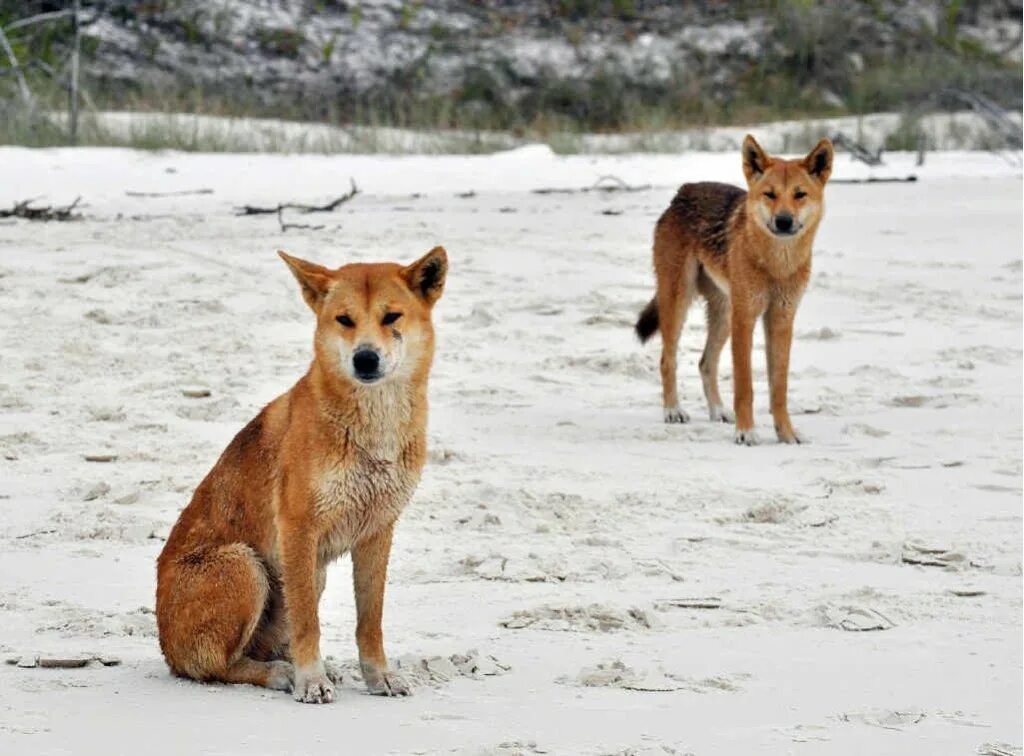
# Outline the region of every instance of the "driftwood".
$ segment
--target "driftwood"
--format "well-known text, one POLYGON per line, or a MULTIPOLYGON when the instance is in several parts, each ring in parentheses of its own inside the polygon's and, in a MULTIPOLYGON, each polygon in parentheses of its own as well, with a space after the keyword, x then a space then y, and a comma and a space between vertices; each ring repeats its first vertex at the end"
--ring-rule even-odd
POLYGON ((311 205, 291 202, 278 204, 272 207, 265 207, 246 205, 236 208, 235 216, 246 216, 276 214, 282 231, 290 229, 323 229, 324 225, 285 223, 283 214, 285 210, 294 210, 304 214, 319 212, 330 212, 354 198, 360 192, 354 180, 350 178, 351 188, 349 192, 323 205, 311 205))
POLYGON ((1015 121, 1008 116, 1008 111, 995 102, 975 92, 950 88, 942 91, 938 95, 950 98, 955 98, 970 108, 982 118, 994 133, 998 134, 1003 140, 1007 149, 1020 149, 1024 144, 1021 128, 1015 121))
POLYGON ((117 666, 122 663, 118 657, 92 654, 87 655, 64 657, 43 657, 35 655, 8 658, 6 662, 10 665, 25 668, 74 669, 86 667, 95 661, 105 667, 117 666))
POLYGON ((656 603, 657 608, 709 609, 719 609, 722 605, 722 599, 718 597, 687 597, 683 598, 667 599, 656 603))
POLYGON ((82 217, 80 213, 75 213, 74 210, 82 198, 78 196, 72 203, 66 206, 51 206, 31 207, 32 199, 16 202, 11 209, 0 209, 0 218, 13 217, 39 221, 63 221, 78 220, 82 217))
POLYGON ((917 181, 917 176, 912 174, 904 177, 878 177, 856 178, 833 178, 828 181, 832 184, 864 184, 887 183, 912 183, 917 181))
POLYGON ((47 529, 45 530, 40 530, 27 533, 20 535, 14 536, 14 539, 17 540, 31 538, 39 535, 43 535, 52 534, 58 532, 56 529, 47 529))
POLYGON ((185 190, 165 192, 145 192, 129 190, 125 192, 126 196, 140 198, 155 198, 194 195, 206 195, 213 194, 215 190, 208 188, 203 188, 194 190, 185 190))
POLYGON ((600 176, 590 187, 574 188, 564 188, 550 187, 533 189, 531 193, 544 195, 551 194, 565 194, 599 192, 607 193, 616 192, 634 192, 645 191, 652 188, 650 184, 634 186, 628 184, 620 178, 612 175, 600 176))
POLYGON ((860 143, 840 132, 833 135, 832 142, 836 148, 846 149, 854 159, 865 163, 870 166, 876 166, 884 164, 881 158, 882 150, 880 147, 876 152, 872 152, 860 143))

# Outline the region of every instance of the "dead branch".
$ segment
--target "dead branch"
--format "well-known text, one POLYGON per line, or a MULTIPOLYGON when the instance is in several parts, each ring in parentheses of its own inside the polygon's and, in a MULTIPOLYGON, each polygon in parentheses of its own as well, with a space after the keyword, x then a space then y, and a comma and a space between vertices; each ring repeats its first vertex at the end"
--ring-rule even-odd
POLYGON ((283 216, 283 206, 279 206, 277 213, 278 222, 283 233, 290 229, 303 230, 320 230, 326 227, 325 225, 288 223, 285 222, 283 216))
POLYGON ((616 192, 637 192, 647 190, 651 188, 651 184, 633 186, 628 184, 619 177, 612 175, 603 175, 596 180, 593 185, 585 191, 616 192))
POLYGON ((918 181, 916 175, 911 174, 903 177, 878 177, 856 178, 833 178, 828 181, 832 184, 863 184, 886 183, 910 183, 918 181))
POLYGON ((3 30, 8 32, 42 22, 61 18, 73 15, 74 11, 70 9, 45 12, 13 22, 4 27, 3 30))
POLYGON ((39 535, 43 535, 56 533, 58 531, 55 529, 47 529, 45 530, 40 530, 27 533, 20 535, 14 536, 14 540, 25 539, 30 538, 39 535))
POLYGON ((881 157, 882 151, 880 148, 873 153, 860 143, 841 132, 838 132, 832 136, 832 142, 836 148, 846 149, 854 159, 865 163, 870 166, 876 166, 884 164, 881 157))
POLYGON ((16 202, 11 209, 0 209, 0 218, 14 217, 37 221, 68 221, 81 219, 81 214, 73 211, 79 203, 82 197, 77 197, 72 203, 66 206, 31 207, 32 199, 16 202))
POLYGON ((17 80, 19 89, 24 105, 31 110, 34 104, 34 98, 28 86, 22 69, 4 31, 4 27, 0 27, 0 48, 5 54, 17 80))
POLYGON ((246 205, 235 208, 235 216, 244 216, 276 214, 282 232, 292 229, 311 230, 319 230, 326 226, 320 225, 285 223, 284 216, 284 210, 294 210, 304 214, 319 212, 330 212, 354 198, 360 192, 354 180, 350 178, 351 187, 349 192, 323 205, 311 205, 291 202, 287 203, 280 203, 274 207, 265 207, 246 205))
POLYGON ((246 205, 236 208, 235 215, 240 216, 270 214, 280 214, 285 210, 296 210, 303 213, 324 212, 330 212, 355 197, 359 192, 354 179, 350 179, 351 185, 350 191, 334 200, 323 205, 311 205, 291 202, 278 204, 272 207, 265 207, 246 205))
POLYGON ((611 175, 605 175, 600 177, 591 185, 587 187, 575 188, 553 187, 544 187, 531 190, 535 194, 545 195, 550 194, 565 194, 597 192, 609 193, 614 192, 638 192, 648 190, 652 188, 650 184, 633 186, 628 184, 619 177, 611 175))
POLYGON ((141 198, 155 198, 194 195, 206 195, 213 194, 215 190, 208 188, 202 188, 194 190, 186 190, 166 192, 147 192, 133 191, 129 190, 125 192, 126 196, 141 198))

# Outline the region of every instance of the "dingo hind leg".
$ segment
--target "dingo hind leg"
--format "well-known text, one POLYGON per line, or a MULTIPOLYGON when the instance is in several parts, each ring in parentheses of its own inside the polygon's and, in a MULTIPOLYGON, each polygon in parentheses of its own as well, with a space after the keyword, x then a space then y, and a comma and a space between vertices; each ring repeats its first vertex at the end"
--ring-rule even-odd
POLYGON ((705 347, 699 362, 699 369, 701 376, 711 422, 734 423, 734 414, 724 406, 719 391, 718 373, 721 353, 730 333, 730 305, 728 295, 720 289, 702 269, 697 281, 699 291, 706 301, 707 335, 705 347))
POLYGON ((658 322, 662 337, 662 352, 660 364, 663 392, 664 421, 668 423, 686 423, 690 417, 679 405, 677 374, 677 357, 678 345, 688 309, 696 292, 696 284, 699 267, 696 257, 688 252, 685 242, 669 224, 659 224, 655 240, 655 262, 656 266, 658 322))
POLYGON ((239 543, 197 551, 162 561, 157 601, 157 615, 162 649, 172 671, 176 674, 198 680, 251 684, 281 690, 290 689, 292 682, 292 665, 284 661, 258 661, 245 655, 263 615, 268 597, 268 582, 265 568, 249 546, 239 543))

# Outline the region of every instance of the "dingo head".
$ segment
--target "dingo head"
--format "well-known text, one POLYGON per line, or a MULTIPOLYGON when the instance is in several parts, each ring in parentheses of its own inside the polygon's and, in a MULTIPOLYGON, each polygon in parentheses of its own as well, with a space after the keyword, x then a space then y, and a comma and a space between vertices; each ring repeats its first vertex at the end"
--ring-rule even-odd
POLYGON ((824 209, 823 200, 824 187, 831 173, 833 157, 833 145, 828 139, 822 139, 803 159, 787 160, 768 156, 751 135, 746 135, 742 146, 743 168, 748 184, 748 210, 759 221, 757 225, 767 232, 778 237, 793 238, 800 236, 805 230, 813 230, 820 220, 824 209))
POLYGON ((360 386, 376 384, 393 378, 408 379, 429 368, 433 353, 432 307, 442 294, 447 270, 447 257, 444 248, 438 246, 407 267, 392 263, 352 264, 333 270, 278 252, 299 283, 305 300, 317 317, 315 348, 316 361, 331 375, 360 386))

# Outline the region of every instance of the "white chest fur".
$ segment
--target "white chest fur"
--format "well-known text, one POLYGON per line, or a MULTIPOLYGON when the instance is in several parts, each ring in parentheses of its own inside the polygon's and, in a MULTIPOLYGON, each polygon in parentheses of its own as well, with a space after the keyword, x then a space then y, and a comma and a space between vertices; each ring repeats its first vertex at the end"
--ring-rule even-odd
POLYGON ((419 478, 419 471, 411 469, 399 461, 381 460, 361 451, 356 454, 355 462, 347 467, 326 471, 320 483, 316 505, 318 518, 321 523, 320 553, 322 561, 329 562, 349 550, 352 544, 375 533, 394 522, 411 499, 419 478))
POLYGON ((316 511, 321 534, 319 551, 322 563, 332 561, 351 548, 352 544, 377 532, 394 522, 410 500, 420 478, 420 470, 409 462, 401 447, 410 440, 396 431, 408 417, 408 401, 402 396, 388 396, 381 392, 368 397, 367 413, 369 421, 361 434, 348 436, 349 451, 343 462, 327 467, 322 471, 316 494, 316 511))

